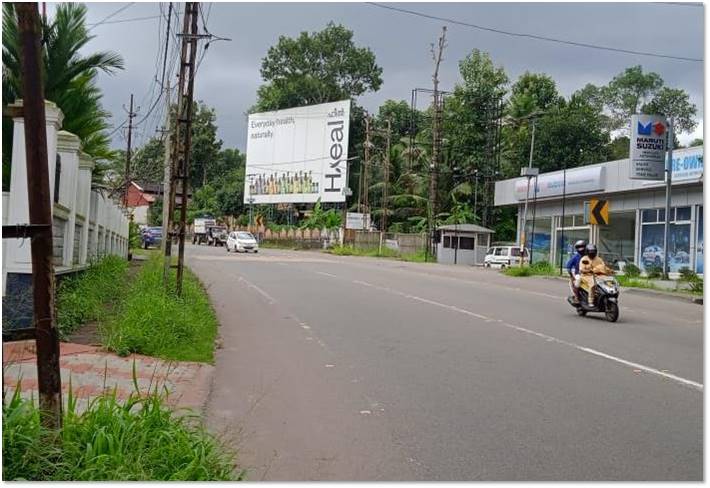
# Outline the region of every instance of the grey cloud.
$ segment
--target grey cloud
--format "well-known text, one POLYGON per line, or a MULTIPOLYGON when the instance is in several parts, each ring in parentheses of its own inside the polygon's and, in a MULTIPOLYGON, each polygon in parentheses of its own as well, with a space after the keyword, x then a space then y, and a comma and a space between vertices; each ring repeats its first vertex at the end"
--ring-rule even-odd
MULTIPOLYGON (((245 113, 255 100, 256 89, 260 84, 260 60, 281 35, 294 36, 303 31, 320 30, 331 20, 345 25, 354 31, 356 43, 373 49, 383 70, 384 85, 378 93, 363 96, 359 102, 372 111, 387 97, 408 100, 413 87, 430 87, 432 66, 429 47, 439 34, 442 22, 415 17, 359 3, 204 3, 206 12, 212 6, 207 28, 213 33, 234 39, 230 42, 215 42, 210 47, 196 80, 196 96, 216 108, 221 137, 227 146, 244 148, 246 124, 245 113)), ((511 31, 523 32, 608 46, 702 58, 704 54, 704 8, 642 3, 438 3, 395 4, 403 8, 511 31)), ((524 71, 545 72, 556 80, 561 92, 567 95, 589 82, 601 85, 628 66, 641 63, 645 70, 657 71, 669 85, 687 90, 699 110, 699 120, 703 113, 703 64, 615 53, 505 36, 450 24, 448 31, 448 46, 441 72, 442 88, 451 88, 458 80, 458 61, 475 48, 489 52, 495 63, 504 67, 512 81, 524 71)), ((90 50, 112 49, 120 52, 126 60, 126 70, 113 77, 101 75, 100 84, 105 94, 105 105, 118 124, 125 117, 121 105, 126 103, 131 92, 148 101, 157 52, 165 33, 159 33, 157 20, 98 26, 92 32, 98 36, 86 48, 90 50)), ((158 15, 158 3, 138 3, 120 13, 115 19, 158 15)), ((95 22, 121 7, 114 3, 89 3, 89 22, 95 22)), ((113 143, 118 147, 124 144, 118 136, 113 143)), ((153 129, 145 128, 146 137, 153 129)))

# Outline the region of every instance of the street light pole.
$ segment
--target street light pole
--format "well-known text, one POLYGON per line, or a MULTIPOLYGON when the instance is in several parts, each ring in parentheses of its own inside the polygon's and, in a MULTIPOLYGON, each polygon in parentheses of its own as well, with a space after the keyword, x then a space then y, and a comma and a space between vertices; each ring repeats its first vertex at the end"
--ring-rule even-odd
POLYGON ((524 263, 524 252, 526 241, 526 224, 529 199, 530 182, 532 178, 537 176, 537 169, 532 167, 535 138, 535 127, 536 129, 535 118, 532 121, 532 135, 528 167, 522 171, 523 175, 527 177, 527 187, 520 237, 520 266, 522 267, 524 263))

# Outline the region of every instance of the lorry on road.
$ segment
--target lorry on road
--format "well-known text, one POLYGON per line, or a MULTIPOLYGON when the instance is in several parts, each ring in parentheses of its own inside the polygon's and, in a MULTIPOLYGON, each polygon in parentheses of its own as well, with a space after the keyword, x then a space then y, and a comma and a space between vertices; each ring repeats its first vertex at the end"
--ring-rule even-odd
POLYGON ((227 242, 228 234, 228 230, 225 226, 221 225, 216 225, 207 228, 207 245, 216 246, 225 246, 227 242))
POLYGON ((194 219, 193 230, 192 243, 198 245, 204 242, 208 242, 207 237, 208 229, 211 227, 216 226, 216 222, 214 218, 210 217, 200 217, 194 219))

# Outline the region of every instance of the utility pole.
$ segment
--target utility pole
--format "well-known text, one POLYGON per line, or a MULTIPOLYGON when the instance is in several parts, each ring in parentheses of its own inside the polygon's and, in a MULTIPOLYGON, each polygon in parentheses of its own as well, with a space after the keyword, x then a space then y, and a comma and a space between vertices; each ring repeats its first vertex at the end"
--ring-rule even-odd
POLYGON ((669 129, 667 133, 667 148, 666 177, 666 192, 665 211, 664 234, 664 240, 663 279, 669 280, 669 259, 670 255, 669 248, 670 240, 669 236, 671 216, 670 217, 671 207, 672 177, 674 134, 674 120, 672 116, 669 120, 669 129))
POLYGON ((386 234, 387 228, 387 216, 388 208, 389 186, 390 158, 391 134, 391 122, 388 118, 387 122, 386 139, 386 151, 384 165, 384 177, 383 200, 382 232, 386 234))
POLYGON ((371 133, 370 116, 368 113, 365 118, 366 136, 364 152, 364 162, 362 186, 361 191, 364 187, 364 192, 362 192, 363 200, 363 208, 365 213, 369 213, 369 176, 370 154, 370 148, 371 144, 370 137, 371 133))
POLYGON ((441 133, 442 125, 441 121, 442 113, 442 98, 439 92, 439 69, 442 58, 444 48, 446 47, 446 26, 442 26, 442 36, 438 40, 438 44, 436 52, 432 43, 432 55, 435 67, 433 75, 433 107, 434 115, 432 131, 433 138, 430 171, 430 180, 429 195, 430 203, 428 215, 428 246, 432 245, 432 241, 433 221, 436 215, 437 209, 437 192, 438 166, 440 154, 440 149, 442 137, 441 133))
POLYGON ((181 190, 180 219, 178 230, 178 257, 176 291, 179 297, 181 295, 184 269, 184 251, 186 230, 187 206, 192 128, 192 116, 195 68, 198 34, 197 30, 198 14, 198 2, 187 2, 185 9, 182 41, 181 64, 178 94, 178 108, 176 128, 176 138, 178 147, 177 168, 176 179, 182 182, 181 190), (189 60, 186 54, 189 47, 189 60))
POLYGON ((171 212, 172 202, 172 178, 173 172, 171 156, 171 152, 174 140, 171 134, 170 125, 171 110, 170 95, 170 79, 165 80, 165 69, 169 44, 172 10, 172 2, 170 2, 168 10, 164 64, 162 79, 166 106, 164 126, 162 132, 164 139, 164 175, 162 196, 163 198, 162 221, 162 235, 163 237, 161 247, 164 257, 163 282, 166 292, 169 290, 169 282, 171 259, 172 244, 171 225, 172 216, 171 212))
POLYGON ((128 208, 128 191, 130 183, 130 172, 132 144, 132 130, 133 128, 132 123, 133 119, 137 114, 133 110, 133 93, 130 96, 130 104, 128 112, 128 131, 127 142, 126 159, 124 181, 125 179, 124 198, 124 207, 128 208))
POLYGON ((33 319, 35 332, 40 416, 42 424, 47 428, 60 429, 62 421, 62 401, 59 356, 59 336, 55 320, 55 288, 54 283, 52 217, 47 148, 46 121, 42 75, 42 56, 40 44, 41 34, 38 4, 17 2, 15 6, 18 22, 18 34, 20 45, 24 126, 30 225, 38 226, 38 231, 31 240, 33 303, 33 319))

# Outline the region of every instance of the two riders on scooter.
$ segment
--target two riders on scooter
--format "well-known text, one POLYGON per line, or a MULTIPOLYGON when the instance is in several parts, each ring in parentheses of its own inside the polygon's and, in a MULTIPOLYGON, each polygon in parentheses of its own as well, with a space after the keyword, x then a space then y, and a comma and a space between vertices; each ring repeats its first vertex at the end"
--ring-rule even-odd
POLYGON ((578 240, 574 245, 576 252, 568 261, 566 265, 570 278, 570 287, 573 293, 573 299, 574 303, 579 303, 579 288, 581 283, 580 266, 580 262, 586 253, 586 242, 583 240, 578 240))
POLYGON ((592 244, 586 245, 586 254, 579 260, 579 269, 581 277, 581 287, 587 292, 588 300, 588 305, 591 309, 594 305, 595 276, 609 275, 613 274, 613 270, 608 267, 602 258, 597 255, 597 247, 592 244))

